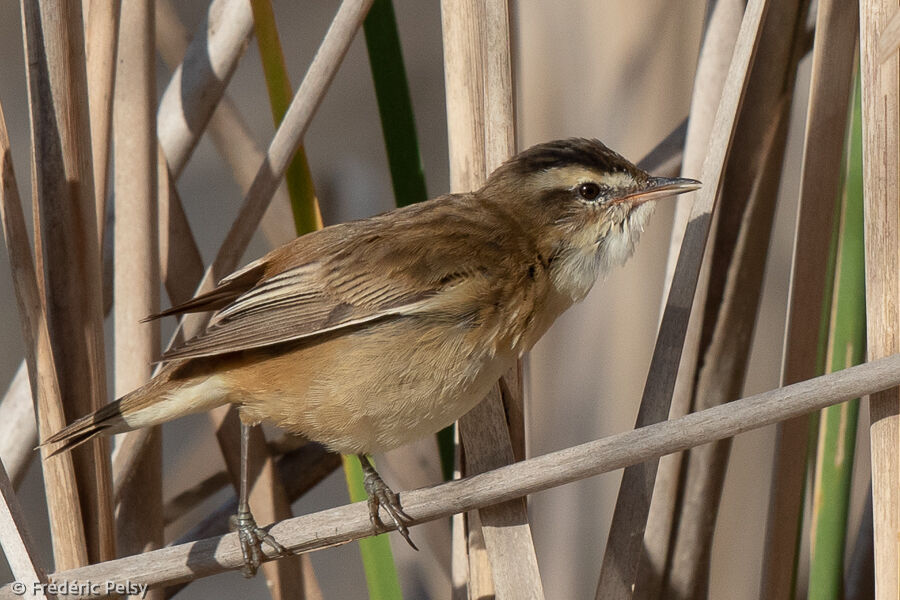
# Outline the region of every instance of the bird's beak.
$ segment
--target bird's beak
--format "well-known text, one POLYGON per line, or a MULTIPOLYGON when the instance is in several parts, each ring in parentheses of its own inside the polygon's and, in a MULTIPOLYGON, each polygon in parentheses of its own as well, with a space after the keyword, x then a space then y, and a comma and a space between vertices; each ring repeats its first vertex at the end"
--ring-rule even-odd
POLYGON ((683 178, 673 178, 651 177, 643 188, 635 191, 624 197, 623 200, 628 200, 634 205, 641 204, 651 200, 655 200, 663 197, 676 195, 696 190, 702 186, 701 182, 693 179, 683 178))

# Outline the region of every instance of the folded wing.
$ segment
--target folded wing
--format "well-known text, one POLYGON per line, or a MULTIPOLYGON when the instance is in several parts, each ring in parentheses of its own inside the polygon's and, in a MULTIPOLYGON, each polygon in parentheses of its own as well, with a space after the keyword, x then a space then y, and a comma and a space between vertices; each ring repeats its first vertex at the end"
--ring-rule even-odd
MULTIPOLYGON (((425 228, 432 236, 407 233, 398 244, 397 230, 407 224, 395 212, 392 220, 378 218, 362 222, 344 224, 303 237, 223 280, 216 289, 170 310, 166 314, 202 310, 221 309, 213 318, 207 330, 163 355, 163 361, 217 355, 284 343, 360 325, 376 320, 431 310, 441 310, 448 290, 484 284, 487 267, 473 253, 449 261, 441 247, 460 248, 462 244, 437 245, 433 231, 443 231, 443 235, 468 237, 474 224, 462 222, 439 228, 425 228)), ((429 217, 443 219, 438 205, 427 212, 429 217)))

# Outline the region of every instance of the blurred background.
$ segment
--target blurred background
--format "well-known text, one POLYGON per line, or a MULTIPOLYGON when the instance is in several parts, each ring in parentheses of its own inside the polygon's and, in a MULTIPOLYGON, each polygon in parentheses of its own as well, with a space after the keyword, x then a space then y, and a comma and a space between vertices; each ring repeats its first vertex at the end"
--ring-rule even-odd
MULTIPOLYGON (((596 137, 636 162, 688 115, 706 0, 621 2, 513 0, 512 15, 519 147, 568 136, 596 137)), ((585 301, 564 314, 526 359, 528 454, 542 454, 632 428, 653 348, 661 307, 674 201, 666 200, 652 220, 632 261, 599 283, 585 301)), ((305 144, 326 225, 392 209, 393 197, 365 46, 359 34, 306 135, 305 144)), ((621 472, 615 472, 533 495, 530 502, 534 539, 548 599, 593 598, 621 472)), ((710 598, 757 598, 773 443, 772 427, 740 436, 735 441, 716 537, 710 598)), ((394 0, 413 100, 430 197, 449 192, 440 8, 437 0, 394 0)), ((745 394, 778 387, 799 169, 787 167, 784 178, 745 394)), ((204 138, 177 184, 204 258, 210 261, 236 213, 242 196, 212 144, 204 138)), ((0 100, 6 113, 22 193, 27 191, 30 140, 20 9, 14 1, 0 3, 0 100)), ((224 466, 207 417, 200 414, 164 426, 165 496, 170 497, 224 466)), ((427 549, 415 555, 397 536, 391 536, 407 598, 449 598, 447 522, 413 530, 427 549)), ((337 0, 306 2, 274 1, 287 63, 295 90, 338 6, 337 0)), ((228 89, 262 147, 272 137, 273 127, 256 43, 250 43, 228 89)), ((367 593, 355 543, 311 555, 325 598, 363 598, 367 593)), ((24 353, 5 250, 0 248, 0 390, 10 381, 24 353)), ((381 459, 387 478, 399 490, 439 481, 433 440, 381 459)), ((246 580, 237 571, 196 581, 180 597, 267 598, 264 577, 246 580)), ((40 473, 35 460, 19 492, 47 565, 52 561, 40 473)), ((299 514, 348 502, 343 474, 336 472, 293 508, 299 514)), ((809 58, 802 63, 786 160, 799 164, 809 58)), ((224 501, 224 490, 172 527, 168 540, 224 501)), ((206 2, 178 2, 183 23, 192 31, 205 13, 206 2)), ((269 244, 259 235, 245 256, 246 262, 265 253, 269 244)), ((160 61, 158 85, 161 94, 170 74, 160 61)), ((12 579, 5 562, 0 561, 0 583, 12 579)))

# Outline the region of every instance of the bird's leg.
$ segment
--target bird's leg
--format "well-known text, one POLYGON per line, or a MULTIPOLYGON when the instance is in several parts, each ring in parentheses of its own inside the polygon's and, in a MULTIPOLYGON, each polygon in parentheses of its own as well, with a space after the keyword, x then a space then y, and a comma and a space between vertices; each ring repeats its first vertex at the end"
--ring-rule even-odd
POLYGON ((249 445, 250 425, 242 422, 241 427, 241 444, 240 485, 238 511, 233 519, 233 523, 238 532, 244 563, 242 570, 243 575, 248 578, 254 576, 261 562, 262 555, 261 546, 263 542, 268 543, 280 557, 291 553, 274 539, 268 532, 257 526, 249 507, 249 461, 248 457, 249 445))
POLYGON ((402 508, 398 497, 383 480, 372 465, 365 454, 357 454, 364 476, 364 486, 368 496, 368 505, 372 524, 377 528, 383 528, 384 524, 379 516, 379 507, 384 507, 399 532, 414 550, 418 550, 417 546, 412 542, 406 523, 413 520, 402 508))

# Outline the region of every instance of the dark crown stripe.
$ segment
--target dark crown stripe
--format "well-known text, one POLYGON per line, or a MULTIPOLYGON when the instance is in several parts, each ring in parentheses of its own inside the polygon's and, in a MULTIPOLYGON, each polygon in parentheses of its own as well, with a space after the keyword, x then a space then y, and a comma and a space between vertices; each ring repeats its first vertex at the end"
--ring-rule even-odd
POLYGON ((524 172, 530 172, 577 165, 603 172, 627 172, 636 177, 646 176, 643 172, 617 153, 607 147, 597 139, 571 138, 564 140, 559 140, 537 145, 522 152, 510 161, 510 165, 524 172))

